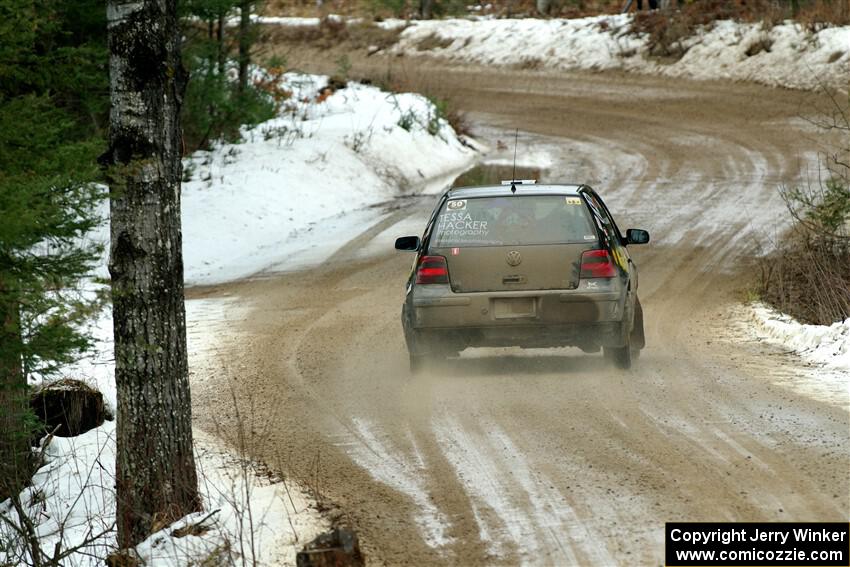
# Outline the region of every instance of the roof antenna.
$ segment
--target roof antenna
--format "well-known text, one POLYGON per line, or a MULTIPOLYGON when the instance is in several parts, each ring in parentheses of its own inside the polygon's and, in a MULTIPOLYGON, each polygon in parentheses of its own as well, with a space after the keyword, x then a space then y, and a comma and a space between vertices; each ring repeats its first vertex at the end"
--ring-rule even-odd
POLYGON ((513 168, 511 180, 511 191, 514 195, 516 191, 516 184, 515 186, 516 178, 515 174, 516 170, 516 160, 518 137, 518 128, 516 128, 515 133, 515 143, 513 163, 513 168))

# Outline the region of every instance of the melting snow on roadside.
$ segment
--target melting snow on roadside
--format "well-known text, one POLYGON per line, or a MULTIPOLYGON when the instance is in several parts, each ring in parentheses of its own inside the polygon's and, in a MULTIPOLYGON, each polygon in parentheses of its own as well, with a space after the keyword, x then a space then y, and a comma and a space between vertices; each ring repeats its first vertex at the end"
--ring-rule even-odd
MULTIPOLYGON (((850 404, 850 319, 829 326, 804 324, 785 314, 779 312, 760 303, 755 303, 747 309, 748 331, 750 335, 793 352, 811 365, 810 371, 811 383, 809 387, 819 391, 819 397, 832 400, 846 406, 850 404)), ((796 384, 799 388, 806 385, 796 384)))
MULTIPOLYGON (((209 152, 198 152, 183 162, 193 180, 183 183, 182 206, 185 275, 188 286, 236 280, 276 266, 287 269, 324 260, 335 251, 334 243, 346 242, 386 214, 373 206, 407 193, 437 191, 474 162, 478 154, 463 143, 426 98, 413 93, 395 94, 353 83, 330 94, 321 92, 328 82, 325 77, 287 73, 283 85, 293 93, 288 107, 280 117, 243 131, 243 143, 219 145, 209 152)), ((189 516, 151 536, 136 549, 146 565, 181 565, 240 554, 246 562, 261 565, 294 565, 296 549, 328 527, 307 496, 298 486, 254 474, 253 468, 218 446, 213 438, 195 430, 197 462, 205 511, 189 516), (183 530, 199 534, 177 537, 174 532, 201 522, 210 530, 183 530)), ((45 451, 46 462, 21 497, 45 550, 52 554, 55 543, 72 549, 94 535, 104 534, 64 560, 66 565, 99 565, 115 546, 114 517, 115 423, 109 423, 75 438, 55 438, 45 451)), ((87 379, 103 393, 108 408, 115 409, 111 308, 106 308, 88 329, 96 344, 93 353, 63 371, 64 376, 87 379)), ((222 320, 232 305, 193 301, 186 302, 194 380, 205 357, 215 356, 214 336, 222 329, 208 322, 222 320)), ((0 564, 18 564, 20 548, 0 550, 0 564)), ((17 519, 8 499, 0 504, 0 513, 17 519)), ((108 241, 108 222, 92 238, 108 241)), ((9 526, 0 522, 0 541, 5 541, 9 526)), ((437 521, 436 544, 446 543, 437 521)), ((105 257, 97 275, 107 276, 105 257)))
POLYGON ((827 368, 847 371, 850 377, 850 319, 829 326, 805 324, 798 322, 791 316, 781 313, 762 304, 758 303, 752 306, 753 319, 758 329, 764 332, 769 342, 787 347, 800 355, 807 360, 827 368))
MULTIPOLYGON (((320 94, 327 83, 327 77, 286 73, 283 85, 292 92, 287 113, 244 132, 242 144, 222 144, 209 152, 198 152, 185 162, 193 180, 183 184, 183 234, 187 284, 212 284, 245 277, 276 265, 291 269, 306 252, 328 242, 344 242, 343 234, 355 235, 377 221, 382 212, 368 208, 403 194, 421 191, 429 180, 468 169, 478 154, 463 144, 453 130, 424 96, 411 93, 388 93, 374 87, 352 83, 328 96, 320 94)), ((313 261, 328 256, 335 250, 331 247, 313 261)))
MULTIPOLYGON (((249 564, 293 565, 297 548, 328 528, 326 522, 312 506, 310 498, 297 487, 255 473, 254 465, 240 460, 217 446, 216 440, 196 431, 196 457, 204 511, 186 517, 151 536, 136 548, 143 565, 153 567, 198 564, 208 560, 220 565, 241 556, 249 564), (249 532, 253 533, 253 539, 243 538, 249 532)), ((115 478, 115 422, 106 422, 103 426, 76 437, 54 438, 45 450, 45 463, 34 476, 32 484, 21 493, 21 502, 34 522, 42 550, 50 556, 58 543, 63 551, 84 545, 60 562, 64 565, 85 566, 102 565, 107 554, 115 550, 115 478)), ((13 547, 0 552, 0 564, 32 564, 25 550, 13 547)), ((15 522, 18 517, 8 500, 0 505, 0 512, 15 522)), ((0 540, 12 541, 10 526, 3 522, 0 526, 0 540)))
POLYGON ((454 60, 491 65, 513 65, 534 68, 577 69, 621 69, 643 73, 700 79, 724 79, 754 81, 773 86, 812 89, 823 83, 846 89, 850 70, 850 26, 826 28, 812 33, 790 21, 765 31, 761 24, 720 21, 698 30, 695 35, 683 41, 684 55, 676 61, 659 63, 647 54, 647 37, 628 32, 632 21, 630 14, 572 19, 456 19, 412 22, 403 32, 393 51, 411 55, 423 54, 421 47, 441 39, 445 46, 427 50, 430 55, 454 60))

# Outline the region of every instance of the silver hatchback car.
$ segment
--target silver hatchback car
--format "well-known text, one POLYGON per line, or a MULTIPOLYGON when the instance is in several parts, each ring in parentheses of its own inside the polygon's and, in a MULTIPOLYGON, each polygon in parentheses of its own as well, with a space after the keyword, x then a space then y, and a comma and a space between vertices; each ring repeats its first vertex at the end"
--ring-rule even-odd
POLYGON ((412 373, 420 370, 428 361, 448 358, 471 346, 517 346, 527 348, 574 346, 588 352, 602 351, 620 368, 628 368, 645 345, 642 310, 638 297, 638 273, 626 246, 650 241, 647 231, 632 228, 623 236, 602 200, 590 186, 561 184, 538 185, 528 181, 511 181, 495 186, 451 188, 442 195, 431 214, 422 237, 408 236, 396 239, 395 249, 417 252, 407 284, 402 320, 412 373))

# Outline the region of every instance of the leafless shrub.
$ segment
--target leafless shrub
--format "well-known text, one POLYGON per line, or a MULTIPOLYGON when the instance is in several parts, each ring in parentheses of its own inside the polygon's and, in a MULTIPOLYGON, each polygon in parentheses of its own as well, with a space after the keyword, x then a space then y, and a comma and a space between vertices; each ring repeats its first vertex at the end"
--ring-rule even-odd
MULTIPOLYGON (((104 449, 110 441, 104 438, 90 467, 84 471, 76 457, 76 446, 69 453, 75 470, 69 476, 79 480, 79 494, 63 508, 48 508, 46 494, 31 484, 21 492, 11 491, 11 496, 4 502, 0 502, 0 565, 23 565, 35 567, 59 567, 68 563, 72 555, 80 557, 106 557, 115 547, 115 523, 102 518, 99 502, 114 503, 114 467, 105 467, 102 463, 104 449)), ((36 456, 36 462, 45 466, 36 473, 47 477, 47 485, 54 490, 61 490, 60 485, 73 481, 66 478, 59 478, 46 456, 46 452, 54 438, 52 433, 45 438, 36 456)))
POLYGON ((744 13, 739 3, 725 0, 704 0, 699 2, 686 4, 678 10, 660 10, 636 13, 631 24, 630 33, 647 35, 647 49, 652 56, 680 59, 688 50, 687 40, 695 34, 698 29, 710 27, 716 20, 731 19, 740 19, 744 13))
POLYGON ((813 121, 825 133, 839 136, 839 147, 835 152, 821 156, 817 178, 801 186, 783 187, 781 193, 794 224, 792 229, 772 254, 761 260, 759 290, 762 299, 807 323, 828 324, 850 318, 850 111, 840 101, 832 94, 832 108, 813 121))
POLYGON ((843 0, 810 0, 801 2, 802 6, 795 18, 810 31, 815 32, 829 26, 842 26, 850 24, 850 3, 843 0))
POLYGON ((416 47, 417 51, 427 51, 446 48, 452 44, 454 39, 441 37, 435 33, 431 33, 417 42, 416 47))
POLYGON ((526 70, 538 70, 544 67, 544 61, 539 57, 529 57, 523 57, 517 66, 519 69, 526 70))
POLYGON ((446 110, 445 118, 449 124, 454 130, 458 136, 465 137, 473 137, 472 124, 466 114, 455 107, 451 107, 446 110))
POLYGON ((797 10, 789 3, 779 3, 769 0, 702 0, 685 4, 680 3, 677 10, 659 10, 648 12, 636 12, 630 27, 630 33, 646 35, 649 54, 657 57, 679 59, 687 52, 687 40, 695 34, 699 28, 709 28, 715 21, 728 19, 746 22, 761 22, 764 36, 747 48, 747 56, 771 50, 772 43, 766 34, 771 28, 787 19, 796 19, 807 31, 814 32, 831 25, 847 25, 850 21, 850 3, 843 1, 819 0, 799 0, 797 10))

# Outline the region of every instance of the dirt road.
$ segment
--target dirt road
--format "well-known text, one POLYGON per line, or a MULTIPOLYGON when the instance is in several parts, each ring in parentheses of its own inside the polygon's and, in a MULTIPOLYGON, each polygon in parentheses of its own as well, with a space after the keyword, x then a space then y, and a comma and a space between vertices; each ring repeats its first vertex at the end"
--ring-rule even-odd
POLYGON ((543 74, 418 66, 416 77, 439 87, 472 116, 474 130, 492 148, 521 128, 519 156, 549 162, 545 177, 592 182, 605 197, 622 227, 642 227, 653 233, 653 244, 634 252, 641 272, 640 294, 646 315, 648 348, 631 371, 619 371, 576 349, 547 351, 469 350, 448 367, 414 379, 409 375, 399 316, 411 256, 391 250, 391 237, 419 232, 434 198, 406 199, 389 207, 383 221, 340 247, 331 260, 313 269, 280 273, 225 287, 192 290, 194 297, 230 297, 233 307, 221 331, 216 365, 195 369, 193 392, 198 426, 234 432, 233 391, 249 429, 246 442, 253 454, 304 482, 358 530, 371 564, 534 564, 657 565, 663 561, 663 522, 679 520, 749 521, 846 520, 850 517, 850 418, 843 400, 821 401, 782 384, 796 373, 785 354, 735 338, 728 308, 742 299, 760 240, 777 234, 783 220, 776 185, 797 177, 804 154, 815 149, 816 132, 796 116, 809 95, 750 86, 685 82, 609 74, 543 74))

